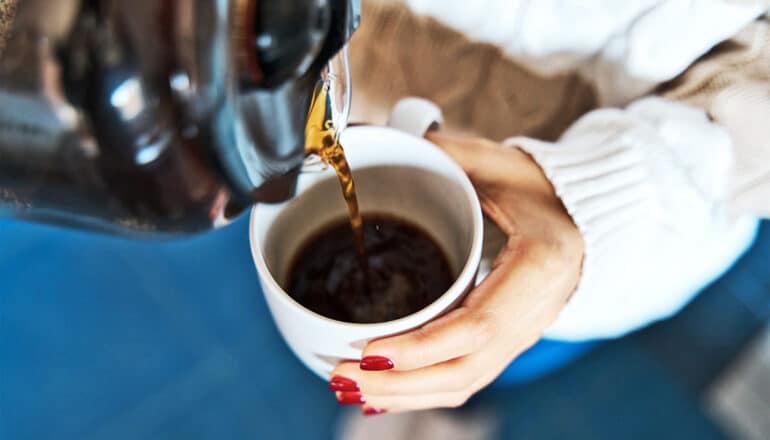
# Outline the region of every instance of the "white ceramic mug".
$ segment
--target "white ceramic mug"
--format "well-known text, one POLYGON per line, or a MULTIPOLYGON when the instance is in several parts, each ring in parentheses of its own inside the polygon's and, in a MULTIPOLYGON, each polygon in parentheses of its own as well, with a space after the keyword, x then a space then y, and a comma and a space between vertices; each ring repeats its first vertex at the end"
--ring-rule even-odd
MULTIPOLYGON (((400 333, 418 327, 455 307, 474 284, 482 251, 483 229, 482 213, 477 196, 466 174, 450 157, 436 146, 422 138, 391 127, 369 126, 355 126, 347 129, 340 138, 353 173, 362 214, 373 212, 391 214, 417 224, 437 242, 447 256, 456 280, 446 292, 430 305, 408 316, 388 322, 365 324, 342 322, 319 315, 297 303, 283 288, 291 262, 299 248, 312 234, 333 221, 347 216, 347 211, 336 176, 331 168, 321 172, 302 173, 299 178, 296 197, 286 203, 270 205, 262 204, 253 207, 250 225, 251 249, 267 303, 280 332, 298 358, 309 368, 323 379, 327 379, 334 367, 342 360, 359 360, 365 344, 372 339, 400 333)), ((406 100, 395 107, 390 123, 421 136, 432 122, 440 122, 440 113, 428 103, 417 100, 406 100)))

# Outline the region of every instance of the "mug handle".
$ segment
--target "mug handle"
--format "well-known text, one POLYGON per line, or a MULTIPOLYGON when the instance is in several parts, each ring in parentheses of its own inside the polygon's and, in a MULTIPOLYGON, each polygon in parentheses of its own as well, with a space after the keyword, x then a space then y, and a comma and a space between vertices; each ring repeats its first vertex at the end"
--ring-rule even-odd
POLYGON ((430 131, 438 130, 444 122, 442 111, 436 104, 429 100, 417 97, 406 97, 398 101, 392 109, 387 125, 388 126, 413 135, 419 137, 424 137, 425 134, 430 131))

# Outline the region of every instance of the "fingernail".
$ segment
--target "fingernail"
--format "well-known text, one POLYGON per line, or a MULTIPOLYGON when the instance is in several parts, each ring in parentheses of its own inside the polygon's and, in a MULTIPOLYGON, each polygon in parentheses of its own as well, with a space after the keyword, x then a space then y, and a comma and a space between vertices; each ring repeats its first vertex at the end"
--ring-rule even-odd
POLYGON ((386 357, 380 356, 365 356, 360 362, 360 369, 368 371, 379 371, 392 369, 394 367, 394 363, 386 357))
POLYGON ((388 412, 384 409, 377 408, 371 407, 363 407, 362 410, 363 415, 368 416, 382 414, 388 412))
POLYGON ((336 375, 331 378, 329 385, 329 389, 333 391, 351 392, 360 391, 360 388, 357 383, 353 380, 343 376, 336 375))
POLYGON ((337 397, 338 403, 345 405, 359 405, 363 404, 367 401, 360 392, 338 392, 337 397))

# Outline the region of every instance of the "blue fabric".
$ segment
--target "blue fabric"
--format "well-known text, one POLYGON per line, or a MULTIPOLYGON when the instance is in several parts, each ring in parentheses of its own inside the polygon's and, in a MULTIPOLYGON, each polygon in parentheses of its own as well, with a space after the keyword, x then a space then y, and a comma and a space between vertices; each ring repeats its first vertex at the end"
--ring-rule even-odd
POLYGON ((241 219, 229 228, 194 238, 163 242, 138 242, 0 219, 0 439, 224 439, 331 438, 339 408, 331 391, 292 356, 276 330, 262 298, 249 250, 246 219, 241 219))
MULTIPOLYGON (((247 241, 247 223, 245 217, 226 229, 190 239, 161 242, 138 242, 0 219, 0 439, 110 439, 331 438, 340 410, 326 386, 294 358, 275 329, 260 292, 247 241)), ((503 373, 492 388, 507 397, 499 403, 515 426, 542 430, 548 423, 533 422, 532 401, 541 398, 543 408, 552 408, 560 402, 589 410, 595 395, 612 402, 615 384, 608 391, 603 380, 590 381, 598 370, 627 384, 635 380, 652 381, 655 377, 629 378, 629 369, 638 359, 624 355, 622 341, 603 342, 600 361, 578 360, 598 343, 572 344, 543 340, 526 352, 503 373), (574 361, 590 366, 582 369, 582 380, 570 382, 573 367, 563 383, 553 374, 554 394, 577 384, 586 385, 573 401, 556 400, 536 382, 522 404, 521 418, 514 412, 521 390, 510 394, 503 386, 535 380, 574 361)), ((755 250, 743 266, 725 279, 756 312, 767 308, 767 246, 755 250)), ((591 422, 583 437, 570 425, 575 438, 590 438, 602 424, 591 422)), ((692 333, 715 320, 696 319, 685 327, 692 333)), ((621 405, 596 406, 596 421, 613 408, 625 408, 621 405)), ((672 401, 656 399, 650 410, 666 409, 672 401)), ((681 355, 683 348, 670 344, 674 359, 691 359, 681 355)), ((711 328, 719 336, 728 335, 735 326, 711 328)), ((708 353, 721 353, 729 344, 724 342, 708 353)), ((644 411, 631 413, 628 420, 637 420, 644 411)), ((658 427, 663 431, 677 420, 672 419, 658 427)), ((640 397, 647 388, 646 382, 639 382, 640 397)), ((692 412, 699 410, 694 396, 692 412)), ((575 414, 571 406, 563 414, 575 414)), ((674 335, 689 335, 682 329, 674 335)))

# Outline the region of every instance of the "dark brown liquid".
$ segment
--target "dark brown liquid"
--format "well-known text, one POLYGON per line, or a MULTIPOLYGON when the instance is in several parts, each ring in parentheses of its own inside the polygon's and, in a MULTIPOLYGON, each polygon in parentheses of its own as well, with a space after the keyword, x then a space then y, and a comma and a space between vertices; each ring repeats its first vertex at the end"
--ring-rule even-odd
POLYGON ((322 82, 316 87, 311 103, 305 130, 305 154, 316 154, 336 171, 348 210, 348 221, 342 220, 324 228, 303 245, 290 269, 287 289, 292 297, 307 308, 327 317, 347 322, 369 323, 391 321, 418 311, 430 304, 449 288, 453 280, 446 257, 429 235, 409 223, 387 216, 367 216, 363 220, 360 213, 352 173, 339 140, 339 134, 329 118, 328 99, 328 85, 322 82))
POLYGON ((322 82, 316 86, 310 105, 305 131, 305 154, 316 154, 327 164, 331 166, 337 174, 348 209, 350 225, 352 229, 354 238, 359 254, 363 261, 365 252, 361 218, 351 169, 348 164, 342 146, 339 142, 338 132, 329 118, 327 109, 328 85, 322 82))
POLYGON ((296 256, 289 272, 287 290, 295 300, 310 310, 330 318, 346 322, 369 323, 391 321, 418 311, 432 303, 451 286, 453 279, 446 256, 429 235, 414 225, 393 217, 380 215, 365 215, 363 219, 363 234, 366 251, 366 269, 362 268, 354 241, 350 239, 350 228, 347 220, 341 220, 321 229, 303 244, 296 256))

